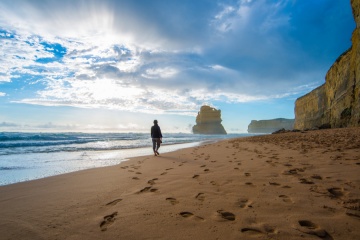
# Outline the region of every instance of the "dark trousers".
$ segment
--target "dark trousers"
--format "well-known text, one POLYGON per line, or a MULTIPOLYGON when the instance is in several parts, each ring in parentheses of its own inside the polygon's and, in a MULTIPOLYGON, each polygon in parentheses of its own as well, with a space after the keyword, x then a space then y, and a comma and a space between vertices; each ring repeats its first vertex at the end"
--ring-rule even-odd
POLYGON ((152 138, 153 146, 153 150, 154 152, 158 150, 160 148, 160 144, 161 144, 160 138, 152 138))

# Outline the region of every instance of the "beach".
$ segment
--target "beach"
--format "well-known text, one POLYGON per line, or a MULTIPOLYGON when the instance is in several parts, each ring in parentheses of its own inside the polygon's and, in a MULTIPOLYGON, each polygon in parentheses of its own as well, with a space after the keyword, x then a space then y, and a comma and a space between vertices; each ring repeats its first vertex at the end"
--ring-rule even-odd
POLYGON ((0 239, 327 239, 360 239, 360 128, 345 128, 285 133, 225 140, 166 153, 156 157, 152 155, 136 157, 114 166, 84 170, 51 177, 8 185, 0 186, 0 239))

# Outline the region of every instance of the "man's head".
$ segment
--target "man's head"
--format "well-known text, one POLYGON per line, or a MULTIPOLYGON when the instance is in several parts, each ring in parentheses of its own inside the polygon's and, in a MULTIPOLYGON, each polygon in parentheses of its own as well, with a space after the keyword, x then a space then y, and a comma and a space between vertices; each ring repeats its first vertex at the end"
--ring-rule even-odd
POLYGON ((154 124, 158 124, 158 121, 156 120, 154 120, 154 124))

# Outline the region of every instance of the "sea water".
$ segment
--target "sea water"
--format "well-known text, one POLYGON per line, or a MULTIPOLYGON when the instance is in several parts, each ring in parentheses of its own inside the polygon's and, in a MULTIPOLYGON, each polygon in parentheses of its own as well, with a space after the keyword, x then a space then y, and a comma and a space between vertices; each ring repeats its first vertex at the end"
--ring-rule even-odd
MULTIPOLYGON (((0 185, 4 185, 47 177, 86 169, 115 165, 127 160, 131 157, 152 155, 152 142, 149 134, 141 133, 34 133, 12 132, 0 132, 0 185)), ((164 134, 163 143, 160 149, 160 153, 170 152, 183 148, 193 147, 207 141, 217 141, 223 139, 250 136, 246 134, 207 135, 177 133, 175 134, 164 134)))

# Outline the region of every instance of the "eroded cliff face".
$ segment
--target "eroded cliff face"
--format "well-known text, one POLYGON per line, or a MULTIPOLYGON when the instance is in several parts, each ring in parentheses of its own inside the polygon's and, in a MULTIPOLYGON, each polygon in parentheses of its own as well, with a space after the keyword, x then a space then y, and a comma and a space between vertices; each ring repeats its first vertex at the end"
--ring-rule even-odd
POLYGON ((227 134, 227 133, 221 123, 222 122, 221 115, 221 110, 216 110, 216 109, 209 106, 202 106, 196 118, 196 124, 193 128, 193 133, 198 134, 227 134))
POLYGON ((292 130, 293 130, 294 123, 294 119, 290 119, 278 118, 277 119, 263 120, 252 120, 250 124, 248 126, 248 133, 272 133, 281 129, 292 130))
POLYGON ((352 47, 340 56, 327 72, 324 84, 302 97, 296 100, 295 105, 295 120, 294 129, 307 129, 318 128, 322 126, 326 126, 334 128, 343 127, 349 127, 360 126, 360 41, 360 0, 351 0, 356 27, 352 35, 352 47))

